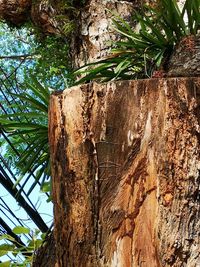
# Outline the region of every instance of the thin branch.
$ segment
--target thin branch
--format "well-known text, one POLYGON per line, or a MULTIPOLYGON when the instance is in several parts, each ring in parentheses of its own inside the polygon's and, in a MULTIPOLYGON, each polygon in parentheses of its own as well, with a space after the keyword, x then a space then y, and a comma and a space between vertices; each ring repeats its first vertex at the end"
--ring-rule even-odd
POLYGON ((24 54, 22 55, 9 55, 11 56, 4 55, 0 56, 0 61, 1 59, 14 60, 18 60, 23 61, 29 59, 36 59, 41 57, 40 55, 34 54, 24 54))
POLYGON ((48 231, 48 227, 43 220, 39 213, 31 207, 23 197, 23 196, 18 194, 18 190, 14 187, 14 185, 7 174, 4 170, 0 164, 0 180, 2 185, 16 200, 20 205, 27 213, 37 226, 42 232, 46 232, 48 231))

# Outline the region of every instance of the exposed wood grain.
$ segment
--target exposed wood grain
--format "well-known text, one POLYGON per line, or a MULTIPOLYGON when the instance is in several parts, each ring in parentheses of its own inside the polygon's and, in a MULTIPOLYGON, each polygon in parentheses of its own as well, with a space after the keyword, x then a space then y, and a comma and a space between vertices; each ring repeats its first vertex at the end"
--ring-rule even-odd
POLYGON ((51 147, 55 228, 55 237, 59 262, 59 267, 81 266, 86 267, 166 267, 170 266, 179 267, 185 266, 194 267, 200 265, 199 238, 200 217, 199 212, 199 171, 200 167, 199 154, 199 90, 200 78, 172 78, 170 79, 152 79, 148 80, 113 82, 106 84, 90 84, 72 88, 52 96, 50 108, 50 120, 49 135, 51 147))

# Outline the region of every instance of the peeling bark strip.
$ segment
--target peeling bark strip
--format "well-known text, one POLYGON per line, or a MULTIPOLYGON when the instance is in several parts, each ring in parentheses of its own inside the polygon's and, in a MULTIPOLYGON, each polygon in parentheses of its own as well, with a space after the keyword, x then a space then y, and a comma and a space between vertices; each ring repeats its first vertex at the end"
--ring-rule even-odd
POLYGON ((53 190, 55 225, 55 237, 59 267, 153 267, 184 266, 191 267, 200 266, 199 237, 200 222, 199 207, 199 177, 200 163, 199 159, 200 121, 199 102, 200 104, 200 78, 172 78, 170 79, 155 79, 147 80, 114 82, 106 84, 90 84, 72 88, 51 97, 49 135, 51 146, 53 181, 53 190))

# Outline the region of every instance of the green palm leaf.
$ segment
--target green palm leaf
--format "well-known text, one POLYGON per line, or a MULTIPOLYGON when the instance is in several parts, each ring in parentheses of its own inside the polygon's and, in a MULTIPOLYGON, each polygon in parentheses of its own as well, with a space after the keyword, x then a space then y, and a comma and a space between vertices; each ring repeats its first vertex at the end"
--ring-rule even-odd
MULTIPOLYGON (((5 114, 0 115, 0 128, 8 134, 12 142, 13 145, 17 151, 19 146, 23 147, 23 150, 18 157, 16 164, 20 171, 22 176, 29 172, 31 170, 32 173, 36 172, 35 178, 35 182, 30 186, 29 193, 30 193, 37 183, 40 181, 44 174, 48 177, 50 176, 50 169, 45 167, 49 165, 48 129, 48 108, 50 93, 48 88, 42 86, 40 82, 35 79, 35 77, 31 77, 31 81, 26 83, 24 87, 24 92, 20 94, 15 94, 11 93, 9 94, 19 100, 16 105, 11 104, 10 107, 15 109, 25 111, 23 112, 12 112, 5 114), (17 138, 13 137, 17 136, 17 138)), ((24 185, 28 182, 26 177, 24 185)), ((19 193, 23 190, 23 186, 22 186, 19 193)))
POLYGON ((107 57, 107 59, 86 65, 73 73, 75 77, 81 74, 81 78, 75 83, 77 84, 93 80, 106 81, 116 79, 128 79, 149 77, 153 71, 163 65, 164 66, 165 59, 169 58, 173 50, 174 46, 180 42, 181 38, 189 34, 196 34, 200 26, 200 0, 186 0, 186 1, 181 12, 179 7, 176 0, 160 0, 155 8, 147 5, 143 6, 142 12, 134 12, 134 19, 140 30, 137 32, 131 27, 129 23, 124 20, 118 15, 111 12, 113 15, 113 29, 121 35, 120 41, 113 42, 113 50, 111 51, 112 55, 107 57), (188 17, 188 22, 184 20, 184 16, 188 17))

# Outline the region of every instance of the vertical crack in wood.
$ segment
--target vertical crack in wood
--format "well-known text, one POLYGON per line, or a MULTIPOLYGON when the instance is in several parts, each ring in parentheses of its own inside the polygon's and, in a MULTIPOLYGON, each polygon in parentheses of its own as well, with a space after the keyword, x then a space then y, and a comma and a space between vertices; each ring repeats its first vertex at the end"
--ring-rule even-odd
POLYGON ((95 170, 94 185, 94 220, 95 234, 94 232, 96 243, 95 241, 96 247, 96 259, 98 263, 100 256, 101 253, 100 250, 100 231, 101 227, 99 218, 100 204, 100 192, 99 185, 100 187, 99 174, 99 164, 97 150, 96 144, 94 138, 95 137, 91 137, 91 141, 93 145, 93 157, 95 170))
POLYGON ((93 200, 93 218, 94 230, 95 250, 95 254, 97 265, 98 263, 101 252, 100 254, 100 223, 99 219, 100 203, 99 181, 99 164, 98 157, 97 148, 94 135, 91 128, 91 117, 93 106, 95 102, 94 97, 94 84, 92 83, 88 85, 82 90, 82 92, 84 97, 83 108, 82 117, 83 115, 83 123, 84 131, 83 142, 89 141, 91 143, 92 147, 92 158, 94 171, 94 175, 92 183, 93 183, 93 191, 91 197, 92 202, 93 200))

